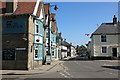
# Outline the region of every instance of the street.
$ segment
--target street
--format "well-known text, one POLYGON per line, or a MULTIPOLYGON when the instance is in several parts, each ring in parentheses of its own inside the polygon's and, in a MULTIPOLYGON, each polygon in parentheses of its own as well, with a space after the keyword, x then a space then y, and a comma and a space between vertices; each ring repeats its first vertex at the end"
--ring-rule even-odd
MULTIPOLYGON (((68 60, 62 61, 62 63, 58 65, 57 65, 50 70, 44 73, 31 73, 27 74, 7 75, 3 75, 3 78, 8 78, 12 78, 16 80, 17 79, 22 79, 27 80, 25 79, 39 78, 37 79, 42 78, 109 78, 113 79, 114 78, 118 78, 118 70, 120 70, 120 67, 118 65, 118 61, 116 60, 88 60, 84 58, 80 57, 82 58, 73 58, 68 60), (63 70, 62 68, 60 71, 58 71, 62 66, 63 70)), ((6 79, 2 79, 4 80, 6 79)))

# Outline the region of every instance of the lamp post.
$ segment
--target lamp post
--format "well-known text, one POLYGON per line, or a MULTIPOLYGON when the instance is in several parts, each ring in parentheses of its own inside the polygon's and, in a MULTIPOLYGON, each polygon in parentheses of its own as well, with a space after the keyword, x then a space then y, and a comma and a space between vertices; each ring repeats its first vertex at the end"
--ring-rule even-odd
MULTIPOLYGON (((51 32, 50 27, 50 21, 52 21, 54 22, 56 20, 53 19, 51 20, 51 16, 50 18, 51 13, 49 11, 48 16, 48 53, 46 55, 46 62, 49 66, 51 63, 51 47, 50 34, 50 30, 51 32)), ((54 8, 54 10, 57 10, 58 9, 56 5, 50 5, 50 7, 56 6, 54 8)))

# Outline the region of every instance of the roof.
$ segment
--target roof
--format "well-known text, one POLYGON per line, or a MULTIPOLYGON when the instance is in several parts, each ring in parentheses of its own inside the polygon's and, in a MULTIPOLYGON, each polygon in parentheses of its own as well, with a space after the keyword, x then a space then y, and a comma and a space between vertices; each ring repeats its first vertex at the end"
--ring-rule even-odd
MULTIPOLYGON (((2 2, 2 6, 0 6, 0 7, 2 10, 2 14, 0 14, 1 15, 12 15, 25 14, 32 14, 34 11, 34 9, 36 5, 37 0, 34 0, 34 2, 20 2, 20 0, 18 0, 18 6, 15 12, 10 14, 10 13, 5 14, 7 13, 5 13, 6 11, 5 7, 6 9, 6 2, 2 2)), ((41 16, 40 15, 40 13, 42 6, 43 2, 40 2, 36 16, 37 17, 41 16)))
POLYGON ((120 26, 118 24, 108 23, 103 23, 99 26, 101 27, 97 27, 99 28, 91 35, 104 34, 120 34, 120 26))
POLYGON ((62 41, 62 45, 65 46, 69 46, 70 44, 68 42, 64 41, 62 41))
POLYGON ((55 19, 56 15, 57 14, 52 13, 50 16, 52 16, 50 17, 55 19))
POLYGON ((36 3, 37 2, 18 2, 18 7, 15 12, 15 13, 12 14, 20 14, 33 13, 36 3))
POLYGON ((57 30, 56 22, 52 22, 53 24, 53 32, 56 32, 57 30))
POLYGON ((49 13, 50 4, 44 4, 45 15, 48 15, 49 13))

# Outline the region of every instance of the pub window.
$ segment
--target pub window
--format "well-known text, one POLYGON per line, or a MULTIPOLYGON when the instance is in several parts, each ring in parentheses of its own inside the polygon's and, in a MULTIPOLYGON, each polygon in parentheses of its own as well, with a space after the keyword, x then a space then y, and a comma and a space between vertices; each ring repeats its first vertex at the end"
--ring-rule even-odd
POLYGON ((2 59, 5 60, 15 60, 15 49, 3 49, 2 54, 2 59))
POLYGON ((36 25, 36 33, 39 33, 39 27, 40 26, 36 25))
POLYGON ((106 35, 101 35, 101 42, 106 42, 106 35))
POLYGON ((102 47, 102 53, 107 53, 107 47, 102 47))

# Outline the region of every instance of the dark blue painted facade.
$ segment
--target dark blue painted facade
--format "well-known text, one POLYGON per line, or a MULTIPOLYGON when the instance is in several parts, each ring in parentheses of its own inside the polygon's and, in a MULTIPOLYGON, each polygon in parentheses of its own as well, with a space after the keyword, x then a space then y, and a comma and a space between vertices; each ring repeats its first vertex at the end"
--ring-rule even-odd
POLYGON ((26 23, 27 19, 27 18, 20 17, 20 18, 7 19, 3 19, 3 27, 4 25, 3 29, 3 33, 7 34, 20 33, 25 33, 26 32, 26 28, 27 22, 26 23))

